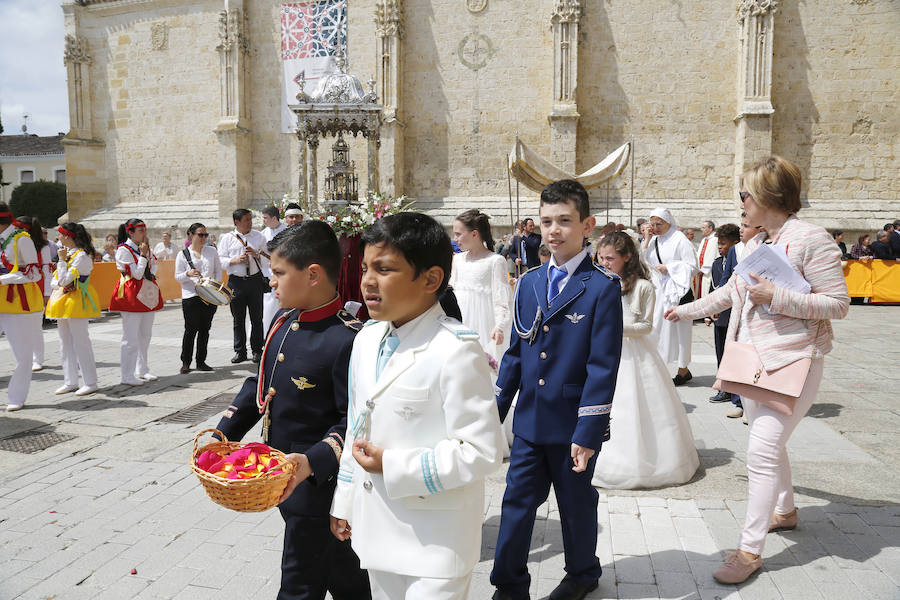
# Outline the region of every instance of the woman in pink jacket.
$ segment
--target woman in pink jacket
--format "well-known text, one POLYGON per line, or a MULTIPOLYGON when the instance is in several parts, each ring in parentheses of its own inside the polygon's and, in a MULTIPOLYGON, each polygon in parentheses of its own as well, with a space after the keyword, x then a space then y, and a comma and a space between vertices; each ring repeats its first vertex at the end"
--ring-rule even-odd
POLYGON ((778 287, 768 280, 758 278, 752 286, 739 275, 733 276, 725 285, 698 301, 669 309, 665 317, 672 321, 701 318, 730 308, 741 317, 730 321, 726 340, 753 344, 765 369, 771 371, 805 358, 811 359, 811 367, 801 394, 794 406, 792 416, 784 415, 742 394, 745 412, 750 427, 747 457, 749 495, 746 518, 737 549, 713 575, 721 583, 740 583, 761 567, 761 557, 767 531, 796 528, 798 518, 793 496, 790 466, 786 449, 788 438, 814 401, 823 373, 823 356, 832 349, 833 332, 829 320, 846 316, 849 309, 849 297, 840 262, 841 252, 826 229, 799 220, 801 175, 796 164, 777 156, 770 156, 743 173, 740 196, 749 223, 764 230, 747 243, 745 257, 762 244, 775 244, 777 250, 785 252, 791 265, 811 286, 811 293, 805 294, 778 287))

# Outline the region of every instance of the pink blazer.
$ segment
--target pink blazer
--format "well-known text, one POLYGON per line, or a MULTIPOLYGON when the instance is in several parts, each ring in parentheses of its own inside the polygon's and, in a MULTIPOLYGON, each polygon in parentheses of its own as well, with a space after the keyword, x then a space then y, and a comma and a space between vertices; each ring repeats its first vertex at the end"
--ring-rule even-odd
MULTIPOLYGON (((770 370, 779 368, 802 358, 821 358, 832 349, 833 330, 829 320, 846 316, 849 309, 849 296, 841 265, 841 251, 825 229, 792 216, 784 223, 777 242, 786 246, 789 262, 811 284, 811 293, 803 294, 776 287, 769 314, 762 306, 753 306, 748 315, 748 322, 744 324, 765 368, 770 370)), ((726 339, 735 340, 745 301, 749 301, 748 285, 740 275, 734 274, 727 283, 698 301, 678 307, 677 314, 681 319, 695 319, 733 308, 726 339)), ((767 239, 767 233, 761 233, 747 243, 745 257, 767 239)))

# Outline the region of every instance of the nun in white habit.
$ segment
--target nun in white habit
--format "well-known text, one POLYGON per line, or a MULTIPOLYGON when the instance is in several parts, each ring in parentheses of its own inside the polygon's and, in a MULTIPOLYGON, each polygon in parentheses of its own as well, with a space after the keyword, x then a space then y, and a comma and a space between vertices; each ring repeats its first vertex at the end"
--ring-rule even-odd
POLYGON ((678 371, 673 380, 676 385, 682 385, 693 377, 688 368, 691 358, 691 321, 683 319, 677 322, 667 321, 663 316, 667 309, 678 305, 681 298, 688 293, 693 275, 698 272, 697 255, 692 244, 682 232, 678 231, 674 216, 665 208, 657 208, 649 215, 654 236, 642 244, 643 258, 650 267, 656 289, 656 303, 654 309, 653 329, 657 336, 659 353, 666 363, 677 362, 678 371))

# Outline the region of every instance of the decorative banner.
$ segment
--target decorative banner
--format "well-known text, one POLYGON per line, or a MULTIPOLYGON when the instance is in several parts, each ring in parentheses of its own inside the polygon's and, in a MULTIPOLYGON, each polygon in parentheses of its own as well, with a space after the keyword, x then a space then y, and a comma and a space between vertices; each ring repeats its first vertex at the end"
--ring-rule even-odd
POLYGON ((301 3, 283 4, 281 8, 281 53, 283 71, 282 132, 293 133, 296 128, 296 118, 287 105, 296 103, 296 95, 299 90, 296 82, 302 75, 306 82, 304 92, 312 96, 316 93, 319 80, 323 74, 334 70, 334 56, 339 48, 346 48, 347 22, 347 0, 323 0, 301 3))

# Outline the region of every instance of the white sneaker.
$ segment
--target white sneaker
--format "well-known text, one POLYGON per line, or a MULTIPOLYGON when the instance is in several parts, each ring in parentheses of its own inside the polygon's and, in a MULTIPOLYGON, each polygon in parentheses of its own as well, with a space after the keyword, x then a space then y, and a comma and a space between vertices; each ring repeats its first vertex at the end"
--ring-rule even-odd
POLYGON ((32 368, 32 372, 37 372, 43 370, 43 365, 37 362, 33 362, 32 368))
POLYGON ((86 385, 78 389, 75 393, 76 396, 84 396, 97 392, 99 388, 95 385, 92 386, 86 385))
POLYGON ((159 379, 158 376, 155 375, 149 372, 146 373, 138 376, 138 378, 144 381, 155 381, 159 379))
POLYGON ((10 404, 5 408, 6 412, 12 412, 20 410, 23 408, 23 405, 18 405, 10 404))
POLYGON ((121 382, 122 384, 134 387, 143 385, 144 382, 139 379, 130 380, 126 380, 124 378, 121 382))
POLYGON ((60 395, 72 392, 78 389, 78 385, 64 385, 56 389, 54 393, 57 395, 60 395))

